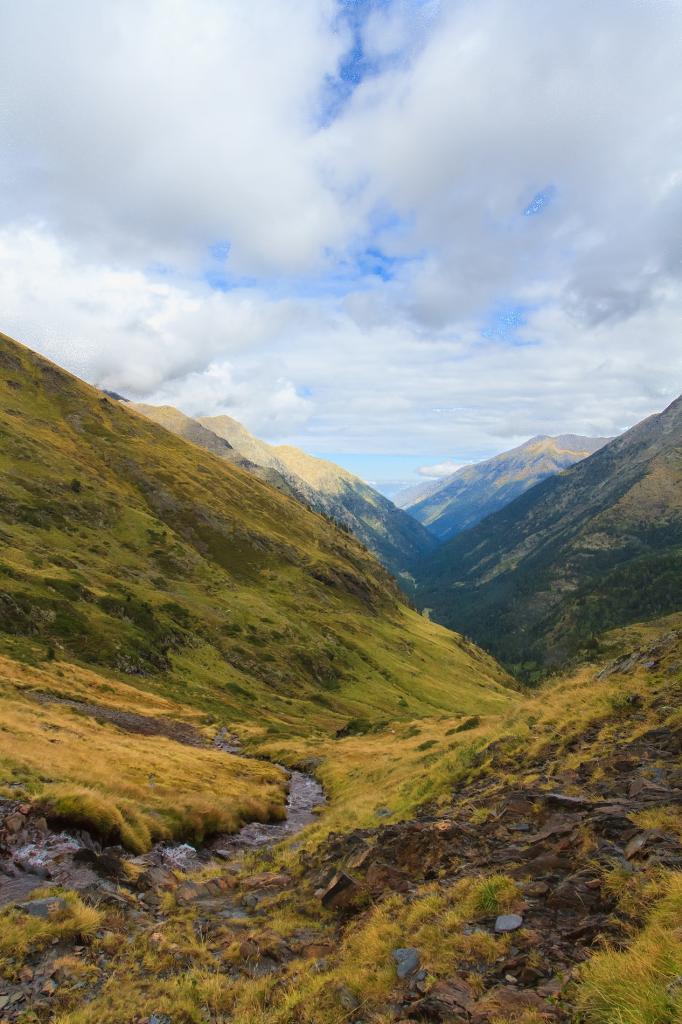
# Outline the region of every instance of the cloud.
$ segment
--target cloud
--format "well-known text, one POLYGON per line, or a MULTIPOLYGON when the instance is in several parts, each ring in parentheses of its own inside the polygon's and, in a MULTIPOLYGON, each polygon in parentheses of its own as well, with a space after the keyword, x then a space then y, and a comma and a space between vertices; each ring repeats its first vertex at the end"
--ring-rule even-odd
POLYGON ((682 6, 633 0, 517 0, 406 0, 361 4, 352 25, 337 0, 283 0, 266 10, 234 0, 124 0, 104 6, 77 0, 25 0, 0 6, 0 294, 2 327, 88 379, 134 397, 174 402, 192 413, 229 411, 272 440, 286 440, 321 451, 435 453, 455 451, 464 459, 479 458, 538 433, 614 433, 661 407, 682 389, 680 230, 682 226, 682 76, 682 6), (328 101, 357 54, 355 77, 331 116, 328 101))
POLYGON ((419 475, 429 478, 441 478, 449 476, 456 472, 466 463, 457 462, 449 460, 444 462, 428 466, 419 466, 416 471, 419 475))

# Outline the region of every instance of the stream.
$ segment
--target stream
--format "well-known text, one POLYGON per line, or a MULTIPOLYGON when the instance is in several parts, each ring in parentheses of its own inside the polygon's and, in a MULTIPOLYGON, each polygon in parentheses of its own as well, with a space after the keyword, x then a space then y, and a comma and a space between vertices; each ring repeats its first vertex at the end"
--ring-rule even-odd
MULTIPOLYGON (((114 853, 113 847, 104 850, 85 832, 52 831, 29 809, 9 801, 0 801, 0 827, 19 812, 24 824, 8 837, 8 846, 0 845, 0 905, 23 897, 47 880, 76 889, 84 889, 96 882, 101 872, 97 866, 114 853)), ((288 775, 289 789, 286 806, 287 816, 282 822, 267 824, 256 822, 248 823, 235 833, 214 836, 199 849, 182 842, 159 842, 147 853, 137 856, 119 850, 116 858, 147 868, 158 866, 189 871, 204 866, 215 858, 230 860, 242 853, 266 848, 296 834, 316 818, 315 808, 326 802, 324 792, 319 782, 309 774, 277 765, 288 775)), ((229 756, 253 757, 243 752, 236 737, 223 730, 215 739, 214 746, 229 756)), ((179 742, 187 742, 184 736, 179 742)))

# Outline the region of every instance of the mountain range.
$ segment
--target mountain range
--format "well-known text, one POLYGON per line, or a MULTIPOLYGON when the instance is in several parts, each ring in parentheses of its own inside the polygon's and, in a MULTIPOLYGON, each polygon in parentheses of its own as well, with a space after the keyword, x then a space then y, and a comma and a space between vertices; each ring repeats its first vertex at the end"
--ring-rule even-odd
POLYGON ((528 678, 562 663, 581 649, 589 649, 596 635, 607 629, 678 610, 682 605, 682 401, 680 397, 659 415, 651 416, 574 466, 537 484, 500 510, 447 542, 417 568, 419 602, 439 621, 466 633, 528 678))
POLYGON ((415 562, 419 598, 438 618, 484 641, 527 681, 557 666, 561 672, 528 693, 478 644, 409 607, 392 576, 351 532, 309 505, 306 494, 350 497, 356 485, 336 466, 260 442, 231 421, 194 421, 173 409, 140 410, 79 380, 0 334, 0 1008, 4 1020, 99 1024, 224 1021, 322 1024, 389 1019, 518 1024, 532 1021, 675 1024, 680 1018, 682 851, 678 810, 682 792, 682 399, 576 464, 538 483, 415 562))
MULTIPOLYGON (((0 396, 2 556, 0 560, 0 639, 5 649, 35 657, 45 653, 144 680, 191 705, 218 707, 234 721, 251 716, 254 704, 272 728, 300 729, 305 722, 336 729, 349 718, 398 713, 423 701, 444 708, 465 697, 453 680, 466 680, 475 666, 460 639, 406 608, 393 578, 355 538, 223 456, 190 444, 0 334, 0 396)), ((487 662, 491 680, 505 677, 491 659, 487 662)))
POLYGON ((610 438, 597 438, 568 434, 555 437, 538 436, 511 450, 479 463, 462 467, 454 473, 444 478, 407 489, 395 497, 395 503, 427 527, 440 541, 444 541, 473 526, 543 480, 562 471, 596 451, 608 442, 610 438))
POLYGON ((173 407, 137 404, 131 407, 169 430, 248 470, 316 512, 326 516, 358 538, 395 576, 400 577, 411 563, 422 558, 437 546, 437 539, 416 520, 358 477, 334 463, 311 456, 292 446, 273 446, 253 436, 242 424, 226 415, 191 419, 173 407))

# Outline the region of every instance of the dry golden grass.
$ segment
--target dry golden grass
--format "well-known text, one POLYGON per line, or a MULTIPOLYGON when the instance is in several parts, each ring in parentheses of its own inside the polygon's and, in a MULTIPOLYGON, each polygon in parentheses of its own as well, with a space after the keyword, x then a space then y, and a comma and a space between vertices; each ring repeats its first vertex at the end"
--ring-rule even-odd
POLYGON ((0 682, 0 790, 9 795, 25 794, 42 800, 55 817, 92 830, 110 841, 119 841, 135 852, 147 850, 154 839, 174 836, 200 842, 208 833, 234 831, 247 820, 279 820, 284 815, 285 777, 275 766, 246 758, 228 757, 218 750, 189 747, 167 738, 132 735, 58 704, 39 704, 27 696, 27 689, 58 690, 59 694, 91 699, 151 714, 176 712, 173 703, 146 695, 135 703, 133 688, 76 668, 41 670, 2 660, 0 682))
POLYGON ((0 910, 0 970, 11 977, 29 949, 40 951, 56 940, 74 938, 85 940, 91 938, 100 926, 104 916, 99 910, 87 905, 74 893, 65 893, 60 896, 65 905, 45 918, 32 917, 20 910, 11 907, 0 910))

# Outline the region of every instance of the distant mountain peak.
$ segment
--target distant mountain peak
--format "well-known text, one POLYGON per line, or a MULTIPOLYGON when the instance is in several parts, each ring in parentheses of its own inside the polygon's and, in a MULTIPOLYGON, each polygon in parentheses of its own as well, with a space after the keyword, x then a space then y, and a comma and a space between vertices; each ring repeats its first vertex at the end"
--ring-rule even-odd
POLYGON ((420 596, 438 620, 469 634, 511 665, 556 665, 608 629, 679 610, 682 606, 682 396, 659 414, 651 416, 563 472, 543 481, 438 549, 421 567, 420 596))
POLYGON ((585 437, 573 434, 553 436, 537 435, 518 446, 479 463, 464 466, 451 475, 396 495, 396 502, 428 528, 442 541, 449 539, 462 530, 470 528, 486 516, 496 511, 542 480, 567 468, 596 451, 611 439, 585 437))

